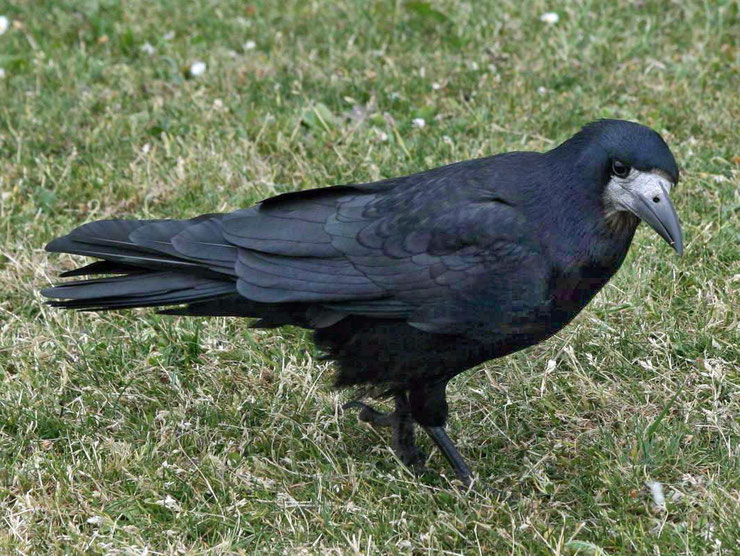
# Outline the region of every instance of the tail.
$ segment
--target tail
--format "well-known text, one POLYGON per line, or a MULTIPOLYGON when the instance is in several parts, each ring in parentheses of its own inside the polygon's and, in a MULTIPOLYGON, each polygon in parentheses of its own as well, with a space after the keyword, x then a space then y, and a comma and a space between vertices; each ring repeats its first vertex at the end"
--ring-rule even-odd
POLYGON ((102 259, 86 266, 64 273, 62 277, 88 276, 92 278, 62 283, 43 290, 41 294, 50 299, 51 306, 82 310, 105 310, 198 303, 219 299, 236 294, 236 280, 226 272, 218 272, 197 262, 178 255, 171 245, 171 239, 189 225, 214 215, 206 215, 192 220, 157 220, 141 221, 109 220, 97 221, 81 226, 65 236, 55 239, 46 246, 47 251, 89 256, 102 259))
POLYGON ((55 239, 46 246, 47 251, 89 256, 102 259, 77 269, 63 273, 62 277, 91 277, 86 279, 60 283, 41 291, 51 306, 86 311, 98 311, 145 307, 167 307, 159 312, 163 314, 190 316, 237 316, 259 319, 250 326, 268 328, 290 324, 308 328, 327 327, 342 319, 340 314, 305 303, 263 303, 247 299, 237 292, 234 265, 227 251, 236 247, 219 243, 221 236, 199 237, 212 257, 204 259, 196 249, 175 248, 172 241, 187 228, 192 235, 196 224, 210 222, 210 227, 217 226, 221 215, 205 215, 189 220, 151 220, 145 221, 111 220, 97 221, 81 226, 65 236, 55 239))

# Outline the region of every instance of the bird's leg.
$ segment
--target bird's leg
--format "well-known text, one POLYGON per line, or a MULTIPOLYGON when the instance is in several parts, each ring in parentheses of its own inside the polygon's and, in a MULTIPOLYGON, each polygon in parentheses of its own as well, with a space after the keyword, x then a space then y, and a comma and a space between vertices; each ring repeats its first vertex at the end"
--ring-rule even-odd
POLYGON ((362 421, 380 427, 392 427, 392 446, 396 454, 403 463, 416 471, 423 471, 426 456, 416 445, 415 439, 414 422, 410 409, 407 394, 399 393, 395 398, 395 411, 387 413, 380 412, 368 405, 358 400, 352 401, 343 405, 342 409, 360 408, 358 418, 362 421))
POLYGON ((393 428, 392 439, 392 443, 394 450, 403 463, 417 471, 423 472, 426 459, 426 454, 417 447, 415 439, 415 424, 412 416, 408 399, 406 393, 401 393, 395 399, 395 404, 396 408, 394 412, 397 416, 397 420, 393 428))
POLYGON ((446 432, 444 426, 425 426, 424 429, 440 450, 452 467, 458 479, 467 487, 471 485, 473 477, 470 469, 449 437, 446 432))
POLYGON ((467 487, 471 485, 473 476, 471 471, 447 434, 444 427, 447 418, 448 408, 446 397, 446 382, 427 382, 416 385, 409 391, 410 408, 415 421, 421 425, 440 450, 452 467, 458 479, 467 487))

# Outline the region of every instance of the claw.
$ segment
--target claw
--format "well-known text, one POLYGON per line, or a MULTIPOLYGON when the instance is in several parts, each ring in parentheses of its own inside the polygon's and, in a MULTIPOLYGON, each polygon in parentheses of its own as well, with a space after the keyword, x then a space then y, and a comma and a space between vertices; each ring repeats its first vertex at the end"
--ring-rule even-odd
MULTIPOLYGON (((392 447, 397 457, 407 466, 417 473, 422 474, 425 470, 426 454, 418 448, 415 441, 414 418, 411 411, 410 401, 407 393, 401 393, 395 396, 395 410, 391 412, 381 412, 358 400, 353 400, 344 404, 342 410, 359 409, 358 417, 360 421, 379 427, 392 427, 392 447)), ((449 437, 446 432, 444 426, 422 426, 453 469, 463 491, 468 492, 479 486, 470 469, 449 437)))
POLYGON ((376 426, 385 427, 392 426, 396 419, 396 413, 386 413, 375 410, 374 408, 364 403, 357 400, 353 400, 344 404, 342 407, 343 410, 352 409, 360 409, 358 416, 359 420, 376 426))
POLYGON ((358 400, 354 400, 346 403, 342 406, 342 410, 359 409, 358 417, 360 421, 379 427, 389 427, 393 428, 392 443, 394 451, 401 461, 417 473, 423 473, 425 469, 426 454, 415 445, 414 424, 404 399, 396 398, 396 410, 392 412, 381 412, 358 400))

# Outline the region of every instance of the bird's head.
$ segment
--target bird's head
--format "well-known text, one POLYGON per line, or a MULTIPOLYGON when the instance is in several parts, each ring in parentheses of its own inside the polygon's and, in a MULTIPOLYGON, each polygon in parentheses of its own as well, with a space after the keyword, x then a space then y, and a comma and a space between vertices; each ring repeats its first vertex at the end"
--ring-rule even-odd
POLYGON ((678 183, 679 173, 675 159, 668 146, 659 134, 648 127, 632 122, 617 120, 601 120, 587 125, 574 139, 578 138, 577 143, 588 146, 584 153, 595 170, 603 187, 602 199, 607 220, 615 226, 633 219, 632 214, 649 225, 681 255, 683 251, 683 236, 678 217, 669 196, 672 189, 678 183))

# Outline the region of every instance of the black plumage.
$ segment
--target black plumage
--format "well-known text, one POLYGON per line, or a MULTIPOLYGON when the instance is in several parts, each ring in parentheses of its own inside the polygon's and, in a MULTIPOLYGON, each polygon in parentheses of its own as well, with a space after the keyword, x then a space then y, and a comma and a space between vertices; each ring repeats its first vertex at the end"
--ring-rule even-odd
POLYGON ((549 153, 516 152, 457 163, 408 176, 368 184, 344 185, 279 195, 247 209, 184 220, 129 221, 115 220, 93 222, 49 243, 47 250, 95 257, 102 260, 66 275, 107 276, 64 283, 42 291, 54 306, 87 310, 101 310, 148 306, 172 306, 162 313, 199 316, 239 316, 257 319, 254 326, 273 327, 292 324, 313 329, 316 343, 337 363, 336 386, 364 386, 396 397, 396 412, 384 416, 359 401, 348 405, 362 408, 361 419, 394 426, 394 446, 405 463, 418 464, 421 457, 413 442, 413 420, 426 429, 466 483, 471 474, 443 431, 447 413, 444 388, 450 379, 470 367, 538 343, 561 329, 590 301, 622 264, 640 217, 681 250, 680 226, 666 193, 679 179, 674 157, 658 133, 634 123, 606 119, 589 125, 549 153))

